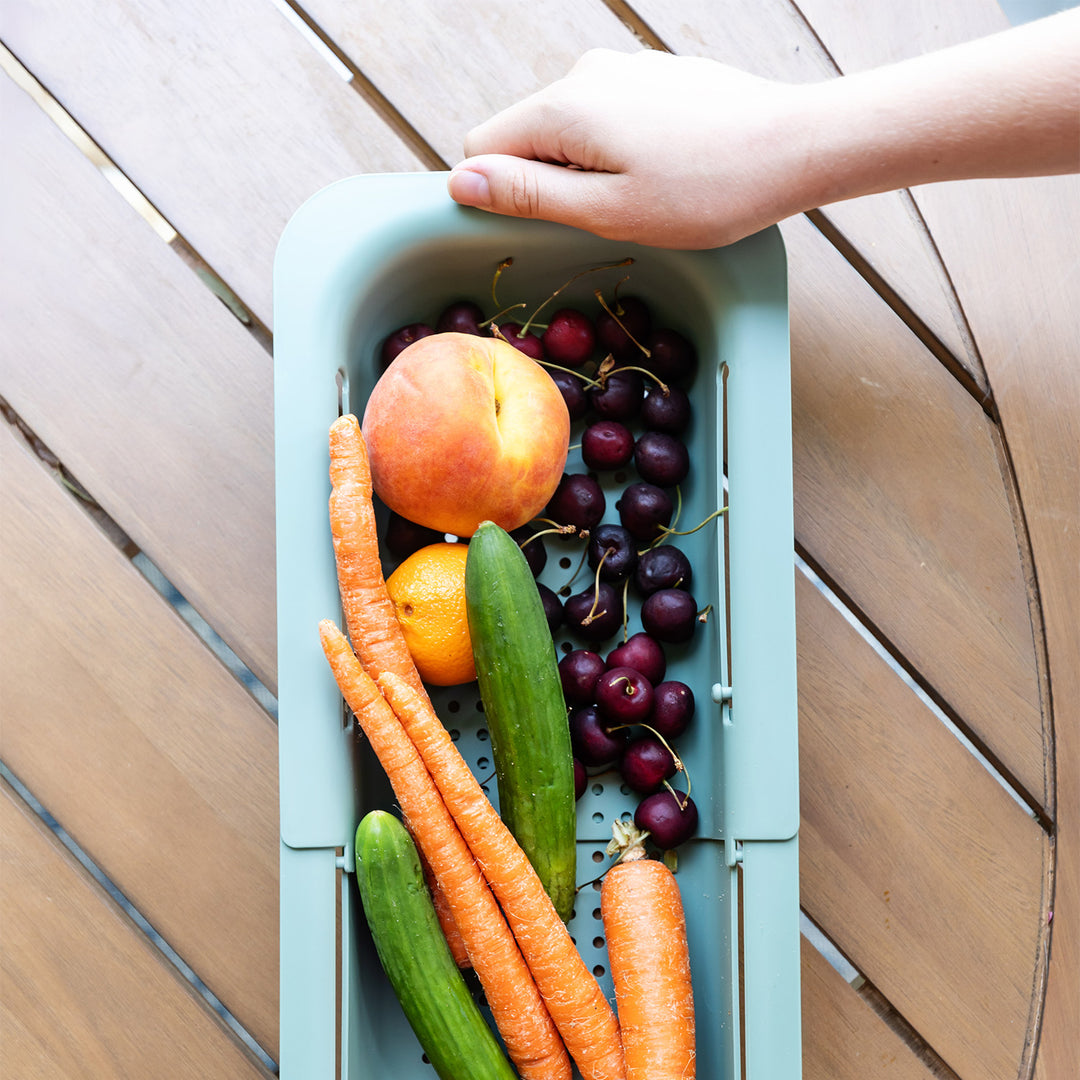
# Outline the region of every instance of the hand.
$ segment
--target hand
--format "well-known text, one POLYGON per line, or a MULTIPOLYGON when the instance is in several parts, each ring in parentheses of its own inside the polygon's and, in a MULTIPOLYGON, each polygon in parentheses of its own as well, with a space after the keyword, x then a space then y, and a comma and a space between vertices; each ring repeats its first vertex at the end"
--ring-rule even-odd
POLYGON ((448 189, 456 201, 500 213, 572 224, 608 238, 674 248, 703 248, 727 244, 810 205, 800 195, 805 127, 800 124, 801 100, 810 88, 770 82, 707 59, 677 56, 650 50, 630 54, 596 49, 585 54, 564 78, 486 121, 468 134, 464 147, 469 157, 451 172, 448 189))

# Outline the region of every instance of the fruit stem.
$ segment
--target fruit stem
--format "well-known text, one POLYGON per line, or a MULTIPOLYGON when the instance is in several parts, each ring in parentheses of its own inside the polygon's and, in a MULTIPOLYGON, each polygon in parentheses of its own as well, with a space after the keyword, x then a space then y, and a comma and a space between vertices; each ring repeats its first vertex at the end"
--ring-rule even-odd
POLYGON ((588 268, 574 275, 554 292, 536 308, 523 327, 523 333, 530 328, 539 312, 575 281, 582 277, 594 272, 631 265, 635 261, 633 257, 628 257, 618 262, 588 268))
POLYGON ((647 358, 651 356, 650 350, 637 341, 619 318, 603 298, 601 291, 598 289, 593 292, 601 306, 616 322, 627 336, 647 358))
POLYGON ((607 613, 606 610, 599 612, 596 611, 600 598, 599 587, 601 570, 604 563, 613 549, 609 547, 606 548, 597 565, 594 577, 594 600, 589 612, 582 621, 582 626, 589 626, 593 620, 607 613))
POLYGON ((699 530, 711 521, 727 512, 729 507, 725 506, 720 508, 712 513, 696 526, 692 529, 681 531, 665 526, 660 527, 662 535, 667 536, 675 535, 682 536, 689 535, 699 530))
MULTIPOLYGON (((493 304, 498 308, 498 302, 496 296, 496 290, 497 284, 503 272, 513 265, 513 257, 506 257, 497 266, 494 272, 491 287, 491 292, 493 304)), ((525 306, 523 302, 520 306, 525 306)))
POLYGON ((600 387, 602 383, 581 371, 576 370, 562 366, 546 360, 540 360, 539 363, 544 367, 570 374, 575 376, 587 384, 585 389, 590 389, 600 387))

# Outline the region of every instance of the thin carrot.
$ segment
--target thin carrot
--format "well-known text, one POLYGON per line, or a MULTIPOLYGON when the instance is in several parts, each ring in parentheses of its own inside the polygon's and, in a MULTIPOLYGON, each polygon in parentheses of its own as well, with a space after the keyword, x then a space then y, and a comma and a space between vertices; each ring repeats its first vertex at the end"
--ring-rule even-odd
POLYGON ((320 635, 324 651, 342 694, 357 718, 390 781, 406 824, 438 879, 464 942, 509 1055, 524 1080, 570 1080, 570 1060, 514 938, 468 847, 454 823, 416 749, 376 685, 364 671, 343 633, 328 619, 320 623, 320 635))
POLYGON ((462 970, 472 966, 465 943, 458 928, 448 901, 443 890, 440 886, 433 870, 423 853, 422 846, 414 839, 425 881, 428 887, 440 927, 449 947, 455 963, 462 970))
POLYGON ((329 514, 345 627, 366 672, 374 679, 384 671, 392 671, 404 678, 422 695, 427 695, 407 646, 391 600, 387 592, 379 555, 371 475, 365 442, 356 415, 346 414, 334 420, 329 429, 330 482, 329 514))
POLYGON ((673 874, 661 861, 645 858, 642 848, 633 848, 605 875, 601 893, 601 912, 616 999, 628 1080, 692 1080, 696 1076, 694 1007, 684 913, 679 887, 673 874))
POLYGON ((500 904, 551 1015, 584 1080, 626 1080, 617 1019, 593 974, 589 971, 530 862, 485 795, 426 698, 419 696, 406 682, 390 672, 380 677, 377 683, 415 745, 500 904))

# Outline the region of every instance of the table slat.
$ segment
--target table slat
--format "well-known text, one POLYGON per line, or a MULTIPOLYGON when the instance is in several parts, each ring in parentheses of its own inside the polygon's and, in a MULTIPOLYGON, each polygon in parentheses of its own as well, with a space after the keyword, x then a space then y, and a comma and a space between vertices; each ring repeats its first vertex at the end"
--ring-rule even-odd
POLYGON ((266 325, 272 322, 272 259, 280 232, 299 205, 323 186, 357 172, 414 171, 424 165, 366 101, 347 84, 282 13, 264 0, 193 0, 179 5, 162 0, 131 0, 121 5, 102 0, 72 5, 61 0, 32 0, 5 14, 5 43, 266 325))
POLYGON ((20 208, 7 229, 11 256, 0 263, 0 318, 6 345, 0 363, 0 393, 265 684, 276 684, 272 358, 31 100, 0 73, 0 106, 8 133, 0 183, 20 208))
POLYGON ((1048 802, 1039 678, 1023 562, 999 459, 996 429, 981 408, 805 219, 795 218, 782 226, 789 253, 793 389, 796 537, 825 572, 944 699, 1041 806, 1048 802))
POLYGON ((67 852, 5 782, 0 782, 0 907, 4 944, 0 957, 0 1022, 3 1028, 3 1061, 5 1076, 52 1080, 99 1079, 142 1076, 196 1076, 210 1080, 254 1080, 272 1075, 248 1051, 67 852))
POLYGON ((900 1035, 890 1028, 804 937, 801 942, 802 958, 802 1010, 803 1080, 873 1080, 878 1077, 894 1080, 932 1080, 934 1074, 900 1035))
POLYGON ((20 435, 5 423, 0 430, 0 474, 5 512, 0 518, 0 546, 5 560, 5 595, 0 610, 4 697, 3 758, 8 766, 273 1057, 277 1041, 278 815, 276 781, 276 729, 271 720, 30 451, 20 435))
POLYGON ((963 1080, 997 1080, 1018 1074, 1031 1026, 1032 988, 1039 978, 1046 900, 1043 894, 1049 856, 1047 835, 900 679, 884 667, 874 651, 806 577, 799 574, 796 587, 799 642, 801 807, 801 896, 808 915, 963 1080))

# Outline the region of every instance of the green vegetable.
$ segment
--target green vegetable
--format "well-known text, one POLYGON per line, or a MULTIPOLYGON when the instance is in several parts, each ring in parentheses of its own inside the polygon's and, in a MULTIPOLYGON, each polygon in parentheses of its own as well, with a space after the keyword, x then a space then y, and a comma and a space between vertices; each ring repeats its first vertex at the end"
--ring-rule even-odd
POLYGON ((441 1080, 515 1080, 517 1076, 467 988, 443 935, 424 879, 415 845, 402 823, 389 812, 375 810, 364 816, 356 831, 356 875, 363 907, 382 966, 424 1051, 441 1080))
POLYGON ((556 652, 534 577, 520 548, 506 531, 489 521, 480 525, 469 542, 465 576, 467 612, 481 698, 488 725, 497 780, 501 816, 529 858, 564 922, 570 918, 574 899, 576 864, 576 807, 570 735, 556 652))

